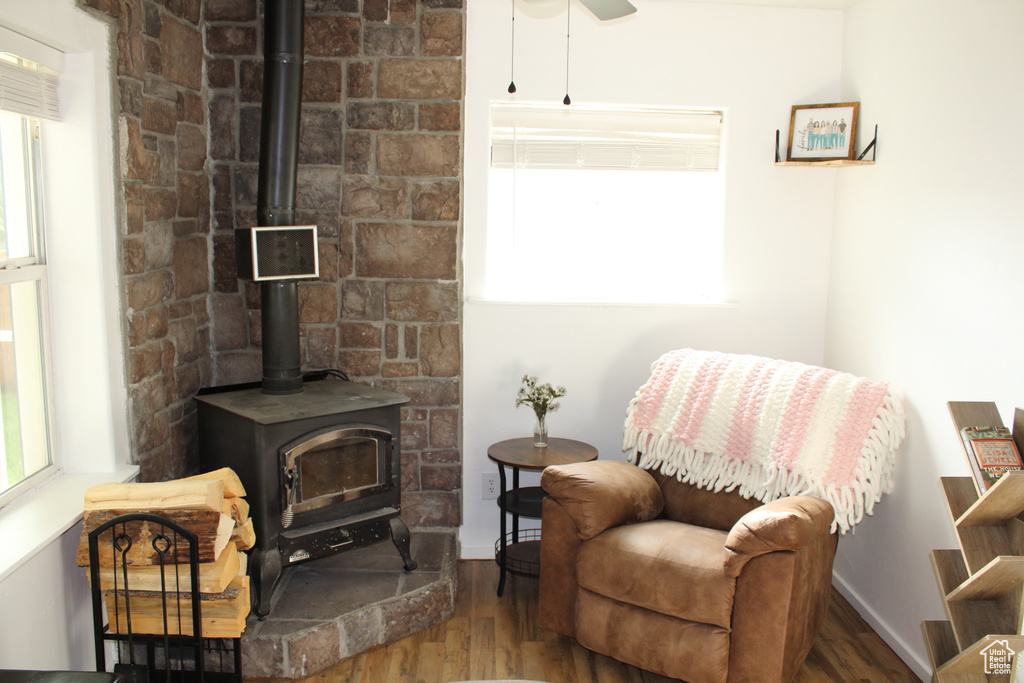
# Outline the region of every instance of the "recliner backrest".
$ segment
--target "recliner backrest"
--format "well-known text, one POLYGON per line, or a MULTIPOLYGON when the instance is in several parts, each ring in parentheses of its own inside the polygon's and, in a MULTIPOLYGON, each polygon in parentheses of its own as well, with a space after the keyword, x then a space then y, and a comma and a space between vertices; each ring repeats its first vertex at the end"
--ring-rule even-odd
POLYGON ((704 490, 692 484, 680 482, 673 476, 668 476, 653 470, 649 473, 655 478, 663 492, 665 503, 661 516, 668 519, 728 532, 744 514, 762 505, 760 501, 753 499, 745 499, 736 492, 716 492, 704 490))

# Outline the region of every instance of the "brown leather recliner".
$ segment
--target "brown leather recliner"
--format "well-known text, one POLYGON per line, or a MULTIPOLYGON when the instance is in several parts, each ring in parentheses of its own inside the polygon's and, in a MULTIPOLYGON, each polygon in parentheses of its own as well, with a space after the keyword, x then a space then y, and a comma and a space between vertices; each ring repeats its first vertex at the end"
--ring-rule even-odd
POLYGON ((828 501, 808 496, 787 497, 764 504, 731 493, 707 491, 622 461, 598 461, 545 468, 540 483, 549 495, 543 501, 538 622, 541 627, 575 638, 582 646, 645 670, 694 683, 791 681, 808 654, 828 608, 832 565, 838 536, 829 532, 834 513, 828 501))

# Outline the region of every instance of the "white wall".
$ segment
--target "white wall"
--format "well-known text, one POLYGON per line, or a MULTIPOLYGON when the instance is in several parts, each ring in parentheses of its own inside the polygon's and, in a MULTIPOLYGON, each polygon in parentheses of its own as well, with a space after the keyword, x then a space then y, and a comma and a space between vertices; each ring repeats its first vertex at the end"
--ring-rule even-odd
MULTIPOLYGON (((786 138, 791 104, 839 101, 843 13, 636 0, 637 15, 600 24, 573 3, 569 91, 574 103, 638 104, 725 108, 726 296, 734 305, 723 307, 570 306, 484 303, 474 299, 481 291, 485 231, 489 101, 508 101, 510 30, 508 3, 468 2, 466 86, 464 265, 467 302, 464 311, 464 522, 461 539, 464 557, 491 558, 500 527, 494 500, 481 500, 481 474, 496 471, 485 451, 492 442, 531 434, 533 419, 527 409, 515 410, 514 399, 523 373, 569 388, 561 409, 550 418, 550 435, 580 439, 596 445, 602 458, 621 459, 622 424, 629 399, 649 375, 650 364, 666 351, 687 346, 759 354, 821 364, 836 170, 775 168, 774 131, 781 127, 786 138)), ((515 79, 519 101, 560 102, 565 94, 565 8, 557 6, 539 10, 517 5, 515 79)))
POLYGON ((940 476, 967 476, 969 471, 946 407, 949 400, 995 401, 1007 423, 1015 406, 1024 406, 1024 364, 1021 357, 1024 315, 1024 141, 1018 113, 1024 110, 1021 66, 1024 62, 1024 3, 1014 0, 868 0, 847 11, 843 63, 843 97, 862 102, 862 123, 879 123, 878 165, 844 170, 838 182, 825 363, 858 374, 892 381, 904 394, 908 411, 908 431, 896 475, 896 489, 854 535, 841 540, 835 572, 864 613, 901 653, 916 659, 922 677, 928 666, 920 629, 922 619, 945 619, 929 559, 930 549, 958 547, 938 482, 940 476))
POLYGON ((53 542, 47 545, 29 561, 0 582, 0 668, 59 670, 95 670, 95 663, 90 590, 84 571, 75 565, 75 555, 81 532, 80 522, 53 542))

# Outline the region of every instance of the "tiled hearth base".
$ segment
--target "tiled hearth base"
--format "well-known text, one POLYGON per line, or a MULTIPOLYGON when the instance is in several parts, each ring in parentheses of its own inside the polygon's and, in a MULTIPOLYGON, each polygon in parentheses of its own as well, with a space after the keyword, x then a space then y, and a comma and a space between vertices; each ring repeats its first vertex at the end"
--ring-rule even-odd
POLYGON ((241 641, 244 678, 305 678, 332 667, 344 659, 379 645, 388 644, 447 620, 453 615, 456 590, 457 535, 455 530, 438 531, 412 531, 412 554, 419 567, 412 572, 404 571, 401 559, 393 544, 388 541, 299 565, 285 572, 274 597, 272 610, 264 621, 250 617, 241 641))

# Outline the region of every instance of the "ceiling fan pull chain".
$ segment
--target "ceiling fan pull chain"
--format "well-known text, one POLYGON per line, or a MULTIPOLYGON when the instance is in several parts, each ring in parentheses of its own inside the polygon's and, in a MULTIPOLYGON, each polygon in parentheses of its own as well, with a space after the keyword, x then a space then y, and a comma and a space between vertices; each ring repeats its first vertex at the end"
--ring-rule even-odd
POLYGON ((513 95, 516 91, 516 87, 514 81, 514 63, 515 41, 515 0, 510 0, 512 12, 511 21, 511 73, 510 83, 508 87, 508 92, 513 95))
POLYGON ((563 105, 570 105, 571 101, 568 93, 569 85, 569 60, 570 28, 571 6, 571 0, 567 0, 567 36, 566 59, 566 94, 563 100, 563 105))

